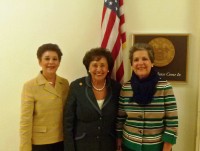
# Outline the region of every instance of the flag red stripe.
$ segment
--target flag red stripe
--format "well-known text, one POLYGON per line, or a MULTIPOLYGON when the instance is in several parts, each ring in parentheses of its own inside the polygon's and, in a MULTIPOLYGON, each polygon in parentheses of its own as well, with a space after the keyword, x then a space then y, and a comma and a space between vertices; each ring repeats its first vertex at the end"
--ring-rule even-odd
POLYGON ((104 48, 108 47, 107 46, 107 44, 109 40, 110 35, 112 31, 116 17, 115 13, 113 12, 111 12, 110 15, 107 25, 107 26, 104 36, 101 46, 104 48))
POLYGON ((126 33, 125 32, 121 34, 121 38, 123 44, 124 43, 126 42, 126 33))
POLYGON ((102 15, 101 27, 103 22, 105 15, 105 13, 107 9, 104 5, 102 15))
POLYGON ((122 6, 123 4, 123 0, 119 0, 119 6, 122 6))
POLYGON ((124 74, 123 62, 122 62, 116 73, 116 80, 118 81, 122 81, 122 78, 124 74))
POLYGON ((120 25, 124 24, 125 23, 125 19, 124 14, 120 16, 120 25))
POLYGON ((112 55, 114 60, 116 59, 119 53, 120 47, 121 47, 120 40, 120 36, 118 33, 117 39, 115 43, 112 51, 112 55))

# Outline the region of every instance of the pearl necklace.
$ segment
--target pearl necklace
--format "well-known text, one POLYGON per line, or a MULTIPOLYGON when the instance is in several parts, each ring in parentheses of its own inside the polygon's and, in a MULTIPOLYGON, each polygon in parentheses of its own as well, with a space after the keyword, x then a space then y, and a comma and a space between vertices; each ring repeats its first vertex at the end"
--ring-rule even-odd
POLYGON ((95 90, 99 91, 102 91, 105 87, 106 83, 106 79, 102 88, 96 88, 92 82, 92 86, 95 90))

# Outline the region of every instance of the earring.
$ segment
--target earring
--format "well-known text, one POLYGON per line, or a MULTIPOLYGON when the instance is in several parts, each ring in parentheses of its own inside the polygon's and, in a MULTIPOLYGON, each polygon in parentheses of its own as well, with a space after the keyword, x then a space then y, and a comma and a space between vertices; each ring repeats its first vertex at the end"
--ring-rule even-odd
POLYGON ((110 70, 106 71, 109 72, 109 71, 110 70))

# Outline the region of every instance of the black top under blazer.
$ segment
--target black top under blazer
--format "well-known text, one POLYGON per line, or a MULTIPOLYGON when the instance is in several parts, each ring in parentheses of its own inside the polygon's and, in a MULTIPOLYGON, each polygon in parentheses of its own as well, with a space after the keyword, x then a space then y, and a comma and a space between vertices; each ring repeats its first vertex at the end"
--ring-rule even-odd
POLYGON ((98 104, 92 89, 91 80, 90 76, 84 77, 76 80, 71 83, 68 97, 66 103, 64 111, 64 139, 65 151, 116 151, 116 134, 115 130, 117 110, 118 106, 118 101, 121 85, 117 82, 108 78, 106 82, 107 94, 102 109, 99 108, 98 104))

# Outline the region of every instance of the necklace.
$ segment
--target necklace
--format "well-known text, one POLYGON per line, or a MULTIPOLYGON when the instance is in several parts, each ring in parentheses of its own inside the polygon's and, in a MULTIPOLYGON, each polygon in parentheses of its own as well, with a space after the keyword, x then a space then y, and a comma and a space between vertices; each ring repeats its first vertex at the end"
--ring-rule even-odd
POLYGON ((99 91, 102 91, 105 87, 106 83, 106 79, 102 88, 96 88, 92 82, 92 86, 95 90, 99 91))

